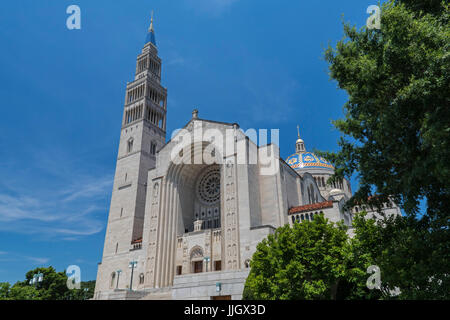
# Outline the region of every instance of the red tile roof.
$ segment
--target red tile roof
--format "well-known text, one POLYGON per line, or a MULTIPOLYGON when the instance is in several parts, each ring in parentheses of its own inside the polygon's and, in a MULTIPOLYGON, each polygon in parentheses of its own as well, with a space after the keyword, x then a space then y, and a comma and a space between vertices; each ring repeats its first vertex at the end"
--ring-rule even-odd
POLYGON ((327 201, 323 202, 311 204, 301 206, 293 207, 289 209, 289 214, 291 214, 309 211, 316 210, 333 207, 333 201, 327 201))

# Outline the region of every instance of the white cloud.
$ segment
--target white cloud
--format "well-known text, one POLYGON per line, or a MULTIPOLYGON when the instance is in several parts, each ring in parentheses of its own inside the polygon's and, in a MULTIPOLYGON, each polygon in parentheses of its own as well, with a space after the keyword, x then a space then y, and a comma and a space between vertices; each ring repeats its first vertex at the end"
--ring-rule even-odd
MULTIPOLYGON (((106 219, 113 180, 112 174, 102 173, 88 175, 81 169, 79 163, 71 158, 72 162, 66 160, 64 155, 55 158, 55 151, 51 157, 36 153, 31 156, 38 159, 33 163, 32 171, 17 171, 12 168, 0 168, 0 173, 4 178, 0 186, 0 231, 5 231, 26 234, 40 235, 49 238, 55 238, 63 240, 75 240, 81 237, 95 234, 103 230, 106 224, 106 219)), ((84 170, 88 169, 85 163, 84 170)), ((97 172, 89 168, 91 172, 97 172)), ((49 154, 47 151, 42 154, 49 154)))
POLYGON ((93 198, 97 197, 101 195, 105 195, 105 190, 112 189, 112 178, 108 176, 109 177, 92 178, 91 176, 84 181, 82 187, 79 182, 74 183, 61 193, 66 196, 61 200, 64 202, 70 202, 81 199, 86 199, 93 198))
POLYGON ((48 263, 49 260, 50 262, 50 259, 49 258, 33 257, 24 257, 27 259, 31 261, 32 263, 39 264, 39 265, 48 263))
POLYGON ((36 257, 23 255, 14 253, 10 253, 4 252, 5 256, 7 254, 6 258, 4 255, 0 258, 1 263, 2 262, 10 262, 25 261, 29 261, 33 264, 36 265, 40 265, 47 264, 50 260, 50 258, 44 257, 36 257))

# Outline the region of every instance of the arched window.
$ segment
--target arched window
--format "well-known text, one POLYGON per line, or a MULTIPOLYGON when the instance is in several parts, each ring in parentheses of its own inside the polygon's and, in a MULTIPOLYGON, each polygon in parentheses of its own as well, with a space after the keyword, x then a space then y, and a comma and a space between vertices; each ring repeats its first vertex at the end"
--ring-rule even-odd
POLYGON ((306 220, 310 221, 308 220, 310 220, 308 212, 306 215, 305 213, 306 220))
POLYGON ((314 203, 314 189, 312 184, 310 184, 308 188, 309 203, 312 204, 314 203))
POLYGON ((191 271, 192 273, 196 273, 203 272, 203 251, 201 247, 197 246, 191 250, 190 258, 191 262, 191 271))
POLYGON ((250 266, 250 261, 248 258, 247 261, 246 259, 244 263, 245 267, 245 268, 249 268, 250 266))
POLYGON ((111 277, 110 288, 113 288, 114 287, 116 274, 115 272, 112 272, 111 277))
POLYGON ((304 215, 302 213, 301 217, 301 221, 304 221, 304 215))
POLYGON ((156 144, 155 142, 151 142, 150 151, 151 155, 155 155, 156 153, 156 144))
POLYGON ((295 216, 293 215, 291 216, 292 220, 292 223, 295 223, 295 216))
POLYGON ((158 198, 159 194, 159 183, 155 183, 153 189, 153 199, 157 200, 156 199, 158 198))
POLYGON ((132 152, 133 148, 133 140, 132 138, 128 140, 127 151, 128 153, 132 152))
POLYGON ((144 284, 144 275, 142 272, 139 276, 139 284, 144 284))

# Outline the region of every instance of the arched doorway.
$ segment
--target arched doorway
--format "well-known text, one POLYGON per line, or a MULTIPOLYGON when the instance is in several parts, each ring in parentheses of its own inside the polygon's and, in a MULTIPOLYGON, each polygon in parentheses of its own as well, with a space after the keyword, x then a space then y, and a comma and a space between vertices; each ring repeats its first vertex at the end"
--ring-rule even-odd
POLYGON ((203 272, 203 259, 204 259, 202 247, 196 246, 191 251, 190 257, 191 265, 191 273, 198 273, 203 272))

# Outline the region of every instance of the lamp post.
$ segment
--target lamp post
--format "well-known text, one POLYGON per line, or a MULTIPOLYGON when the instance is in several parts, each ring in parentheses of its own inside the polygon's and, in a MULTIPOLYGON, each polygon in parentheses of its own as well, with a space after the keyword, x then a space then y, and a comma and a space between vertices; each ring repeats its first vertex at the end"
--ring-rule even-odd
POLYGON ((84 288, 83 291, 83 300, 86 300, 86 296, 89 290, 88 288, 84 288))
POLYGON ((132 291, 133 275, 134 270, 137 266, 137 261, 131 261, 129 264, 129 268, 131 268, 131 272, 130 287, 130 291, 132 291))
POLYGON ((121 271, 120 269, 116 271, 117 275, 116 289, 118 289, 119 279, 121 272, 122 274, 122 269, 121 271))
POLYGON ((204 260, 206 264, 206 272, 208 272, 208 262, 210 261, 210 257, 209 256, 205 256, 207 257, 204 257, 204 260))
POLYGON ((221 288, 221 284, 222 283, 218 282, 216 284, 216 292, 220 293, 219 294, 220 296, 221 288))
POLYGON ((34 285, 43 281, 43 274, 41 273, 36 273, 38 274, 34 274, 32 279, 29 282, 30 285, 34 285))

